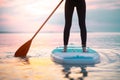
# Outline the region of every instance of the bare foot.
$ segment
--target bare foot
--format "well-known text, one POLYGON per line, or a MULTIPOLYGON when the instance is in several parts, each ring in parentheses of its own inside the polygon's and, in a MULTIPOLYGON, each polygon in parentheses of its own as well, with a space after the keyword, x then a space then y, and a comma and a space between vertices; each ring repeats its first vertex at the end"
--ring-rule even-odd
POLYGON ((64 47, 63 52, 67 52, 67 45, 64 45, 64 47))
POLYGON ((83 52, 87 52, 86 47, 82 47, 83 52))

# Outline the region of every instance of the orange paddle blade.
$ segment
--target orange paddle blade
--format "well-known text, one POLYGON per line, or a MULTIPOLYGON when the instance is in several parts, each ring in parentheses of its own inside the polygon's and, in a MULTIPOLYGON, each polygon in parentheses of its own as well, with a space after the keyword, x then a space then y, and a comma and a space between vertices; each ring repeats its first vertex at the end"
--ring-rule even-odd
POLYGON ((30 47, 32 40, 31 38, 29 41, 28 41, 24 44, 16 51, 14 56, 17 57, 26 57, 26 55, 30 47))

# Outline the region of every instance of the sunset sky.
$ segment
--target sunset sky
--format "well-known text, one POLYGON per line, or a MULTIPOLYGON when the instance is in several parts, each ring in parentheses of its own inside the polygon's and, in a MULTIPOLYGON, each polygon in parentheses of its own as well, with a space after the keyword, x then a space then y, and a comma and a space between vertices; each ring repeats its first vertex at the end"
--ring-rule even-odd
MULTIPOLYGON (((60 1, 61 0, 0 0, 0 32, 35 32, 42 24, 50 14, 52 11, 60 1)), ((86 0, 87 11, 86 22, 87 26, 87 30, 93 32, 120 32, 120 0, 86 0)), ((62 32, 64 27, 64 4, 65 0, 64 1, 62 4, 42 29, 43 32, 62 32)), ((76 11, 74 12, 72 30, 70 31, 79 31, 78 23, 77 18, 76 11)))

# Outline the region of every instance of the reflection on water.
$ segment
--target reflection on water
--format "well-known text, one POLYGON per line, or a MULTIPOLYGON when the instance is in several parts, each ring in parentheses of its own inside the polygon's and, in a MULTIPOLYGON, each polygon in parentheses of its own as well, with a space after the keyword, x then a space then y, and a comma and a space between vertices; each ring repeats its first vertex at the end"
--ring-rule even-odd
MULTIPOLYGON (((63 69, 62 71, 63 71, 64 75, 65 75, 65 78, 68 78, 69 80, 74 80, 74 78, 70 76, 73 72, 71 71, 72 67, 75 67, 74 65, 62 65, 63 69)), ((78 72, 75 73, 74 74, 78 74, 83 76, 78 76, 78 77, 76 76, 75 79, 78 79, 78 80, 84 80, 85 77, 87 77, 88 74, 88 72, 86 71, 86 66, 83 66, 81 67, 79 66, 79 68, 81 68, 81 71, 79 69, 78 72)), ((77 66, 78 67, 78 66, 77 66)))
MULTIPOLYGON (((94 65, 96 66, 90 67, 83 67, 76 65, 67 65, 57 64, 53 62, 52 61, 50 55, 52 50, 57 46, 62 45, 62 34, 58 33, 56 34, 52 33, 54 34, 39 34, 35 39, 33 42, 31 47, 28 53, 28 56, 23 58, 17 58, 13 57, 14 53, 19 46, 20 46, 29 39, 30 39, 31 35, 32 34, 0 34, 0 80, 119 80, 120 76, 120 52, 119 47, 120 49, 120 33, 89 33, 88 36, 88 46, 95 49, 100 55, 101 59, 101 63, 94 65), (59 37, 56 39, 55 35, 59 37), (22 38, 25 37, 24 39, 22 38)), ((74 43, 75 44, 79 44, 80 39, 78 38, 79 36, 79 34, 75 33, 73 34, 71 34, 70 42, 74 43)))
MULTIPOLYGON (((56 66, 61 72, 61 74, 62 72, 64 76, 63 77, 64 80, 65 78, 71 80, 77 79, 82 80, 84 80, 85 77, 87 77, 88 73, 86 70, 86 67, 88 66, 83 66, 71 65, 67 65, 63 64, 62 66, 62 64, 52 63, 51 60, 48 64, 48 62, 42 60, 46 60, 45 58, 41 59, 40 60, 42 61, 38 61, 38 59, 36 62, 36 60, 32 58, 32 59, 28 57, 23 57, 25 58, 19 58, 19 61, 25 65, 30 65, 28 66, 35 64, 33 65, 38 65, 36 64, 41 65, 42 65, 42 66, 47 63, 47 66, 50 62, 50 66, 52 66, 52 64, 54 64, 53 70, 56 64, 58 66, 56 66), (78 68, 80 69, 76 72, 72 71, 73 66, 74 68, 78 68), (71 75, 72 75, 72 73, 79 75, 82 75, 80 76, 75 76, 75 74, 73 78, 71 75), (61 70, 60 68, 61 66, 61 70)), ((56 74, 56 71, 53 72, 56 74)), ((49 77, 48 75, 47 77, 49 77)), ((49 66, 48 67, 49 69, 49 66)))
POLYGON ((29 65, 30 64, 29 57, 19 57, 20 61, 21 62, 25 65, 29 65))

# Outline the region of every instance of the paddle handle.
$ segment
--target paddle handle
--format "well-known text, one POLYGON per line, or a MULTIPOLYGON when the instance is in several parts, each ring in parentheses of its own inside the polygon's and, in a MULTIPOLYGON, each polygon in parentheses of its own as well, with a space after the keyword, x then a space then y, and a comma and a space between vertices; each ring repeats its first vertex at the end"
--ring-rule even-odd
POLYGON ((43 27, 46 23, 56 10, 61 4, 63 1, 63 0, 60 1, 60 2, 52 12, 44 22, 37 31, 34 35, 31 40, 33 40, 37 34, 43 27))

